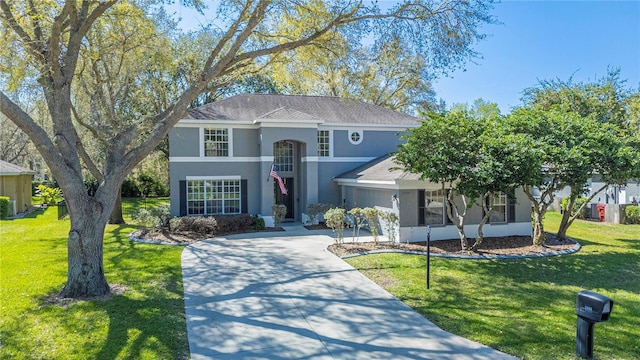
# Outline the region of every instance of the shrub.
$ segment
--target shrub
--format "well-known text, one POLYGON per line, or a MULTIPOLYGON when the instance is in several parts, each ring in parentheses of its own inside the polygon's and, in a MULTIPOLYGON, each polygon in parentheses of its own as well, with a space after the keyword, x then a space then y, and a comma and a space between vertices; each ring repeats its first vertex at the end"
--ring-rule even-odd
POLYGON ((40 196, 40 198, 43 204, 51 205, 55 205, 57 201, 61 200, 62 196, 62 191, 58 188, 54 188, 41 184, 37 188, 36 195, 40 196))
POLYGON ((176 232, 194 232, 204 234, 215 234, 217 229, 217 223, 216 218, 212 217, 194 216, 185 216, 183 217, 177 217, 170 220, 170 230, 176 232))
MULTIPOLYGON (((571 211, 571 215, 572 215, 576 214, 578 210, 588 199, 587 197, 578 197, 574 202, 571 211)), ((587 207, 585 206, 580 212, 580 214, 576 217, 579 219, 585 219, 587 214, 587 207)), ((562 209, 566 211, 568 200, 568 198, 563 198, 561 204, 562 209)))
POLYGON ((349 210, 348 214, 352 215, 353 217, 353 227, 354 225, 353 234, 353 240, 351 241, 355 242, 355 238, 359 238, 359 234, 360 230, 364 225, 365 221, 365 215, 364 217, 363 209, 357 207, 350 210, 349 210))
POLYGON ((318 215, 323 214, 330 209, 331 209, 331 205, 329 204, 324 204, 320 203, 318 204, 312 204, 308 205, 306 209, 306 213, 309 218, 309 223, 313 225, 314 224, 316 224, 318 215))
POLYGON ((286 215, 287 210, 286 205, 276 204, 272 206, 272 211, 274 218, 274 225, 276 228, 280 227, 281 223, 283 222, 286 215))
POLYGON ((345 209, 339 208, 333 208, 324 213, 325 223, 328 227, 332 228, 333 231, 336 235, 336 243, 340 244, 343 243, 343 233, 345 217, 345 209))
POLYGON ((266 228, 264 219, 257 215, 254 215, 252 218, 253 224, 253 228, 256 230, 260 231, 265 229, 266 228))
POLYGON ((379 230, 378 225, 379 221, 378 218, 380 214, 379 210, 375 208, 368 207, 361 210, 366 220, 369 229, 374 238, 374 242, 377 243, 379 234, 379 230))
POLYGON ((136 212, 133 217, 138 224, 147 227, 159 227, 168 228, 170 225, 171 216, 170 211, 170 207, 165 205, 155 208, 149 210, 145 209, 141 209, 136 212))
POLYGON ((394 242, 396 241, 396 231, 399 221, 397 214, 393 212, 383 212, 379 215, 385 222, 385 226, 387 230, 388 236, 389 241, 394 242))
POLYGON ((217 233, 232 233, 250 230, 254 229, 253 228, 253 220, 251 216, 247 214, 240 214, 236 215, 216 215, 215 218, 217 222, 217 233))
POLYGON ((629 224, 640 224, 640 206, 634 206, 636 205, 632 206, 627 206, 625 210, 626 219, 626 223, 629 224))
POLYGON ((121 187, 121 196, 126 197, 139 197, 142 195, 141 194, 138 188, 137 184, 134 179, 126 178, 128 179, 125 179, 121 187))
POLYGON ((9 213, 10 198, 5 196, 0 196, 0 218, 4 219, 4 218, 8 217, 9 213))

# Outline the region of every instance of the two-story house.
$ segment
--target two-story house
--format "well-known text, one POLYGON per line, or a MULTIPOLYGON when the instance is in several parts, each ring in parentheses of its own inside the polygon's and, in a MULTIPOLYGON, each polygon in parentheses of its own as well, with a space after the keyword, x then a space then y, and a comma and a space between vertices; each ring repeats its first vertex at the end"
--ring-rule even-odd
MULTIPOLYGON (((437 204, 444 206, 441 198, 434 199, 440 186, 419 180, 417 176, 398 181, 389 178, 402 173, 388 171, 394 166, 387 160, 388 169, 380 170, 380 159, 384 159, 401 144, 400 134, 421 124, 418 118, 360 101, 334 97, 257 94, 235 96, 191 110, 169 133, 170 160, 171 213, 175 216, 249 213, 262 215, 268 225, 273 225, 272 206, 277 203, 287 205, 286 219, 306 222, 305 210, 308 204, 325 203, 348 207, 376 206, 384 211, 395 211, 400 217, 401 241, 424 241, 424 224, 443 227, 435 238, 456 238, 455 226, 447 226, 440 209, 441 222, 429 215, 437 204), (271 174, 273 168, 282 180, 284 190, 271 174), (358 173, 363 171, 371 178, 361 179, 358 173), (371 164, 376 170, 362 168, 364 164, 371 164)), ((502 226, 499 235, 531 234, 530 203, 523 200, 519 213, 513 212, 516 207, 505 202, 502 224, 526 223, 515 226, 502 226)), ((490 237, 492 232, 489 228, 485 233, 490 237)))

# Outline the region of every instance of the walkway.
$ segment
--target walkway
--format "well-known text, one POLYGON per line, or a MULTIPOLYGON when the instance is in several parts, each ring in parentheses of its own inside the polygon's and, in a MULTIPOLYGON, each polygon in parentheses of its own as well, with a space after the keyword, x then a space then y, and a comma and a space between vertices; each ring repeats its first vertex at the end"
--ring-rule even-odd
POLYGON ((293 227, 284 232, 246 234, 200 242, 187 247, 182 253, 182 263, 188 335, 192 359, 466 359, 514 359, 509 356, 477 343, 443 331, 325 249, 333 240, 328 236, 308 231, 302 227, 293 227))

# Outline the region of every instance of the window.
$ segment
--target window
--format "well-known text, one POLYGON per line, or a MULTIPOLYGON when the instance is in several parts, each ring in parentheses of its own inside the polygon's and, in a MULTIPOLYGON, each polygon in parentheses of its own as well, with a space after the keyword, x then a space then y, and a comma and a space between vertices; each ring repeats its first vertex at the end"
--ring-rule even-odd
POLYGON ((204 131, 204 144, 205 156, 216 156, 218 157, 229 156, 229 140, 228 129, 210 128, 205 128, 204 131))
POLYGON ((445 225, 445 216, 446 212, 445 207, 445 190, 439 190, 431 191, 427 190, 421 190, 419 193, 419 225, 445 225))
POLYGON ((293 171, 293 143, 286 141, 281 141, 274 144, 274 161, 276 168, 278 172, 284 172, 293 171))
POLYGON ((489 222, 492 223, 507 223, 507 197, 505 193, 499 192, 497 193, 492 193, 489 198, 490 203, 492 207, 490 211, 489 222))
POLYGON ((240 180, 187 180, 187 215, 237 214, 241 213, 241 189, 240 180))
POLYGON ((361 131, 359 130, 351 130, 347 133, 349 133, 349 140, 353 145, 357 145, 361 143, 363 139, 363 135, 361 131))
POLYGON ((321 157, 326 157, 330 156, 330 138, 329 131, 327 130, 319 130, 318 133, 317 137, 318 147, 318 156, 321 157))

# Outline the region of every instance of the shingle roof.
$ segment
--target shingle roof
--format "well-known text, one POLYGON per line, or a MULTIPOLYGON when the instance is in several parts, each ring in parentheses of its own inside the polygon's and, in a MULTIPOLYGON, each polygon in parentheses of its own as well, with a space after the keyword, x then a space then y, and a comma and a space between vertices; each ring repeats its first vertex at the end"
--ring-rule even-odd
POLYGON ((261 118, 273 118, 297 120, 316 120, 328 123, 361 124, 419 125, 419 119, 409 115, 357 100, 334 97, 321 96, 258 94, 241 94, 187 111, 190 119, 213 120, 244 121, 255 121, 261 118), (301 115, 303 119, 294 118, 301 115))
POLYGON ((343 179, 347 180, 368 181, 386 181, 409 180, 420 180, 420 175, 400 170, 401 166, 395 163, 391 155, 386 155, 375 159, 356 168, 335 177, 335 180, 343 179))
POLYGON ((35 172, 23 167, 7 162, 0 160, 0 175, 14 175, 31 174, 35 174, 35 172))

